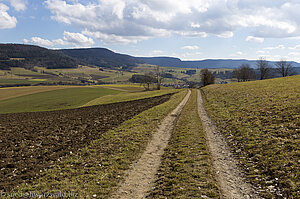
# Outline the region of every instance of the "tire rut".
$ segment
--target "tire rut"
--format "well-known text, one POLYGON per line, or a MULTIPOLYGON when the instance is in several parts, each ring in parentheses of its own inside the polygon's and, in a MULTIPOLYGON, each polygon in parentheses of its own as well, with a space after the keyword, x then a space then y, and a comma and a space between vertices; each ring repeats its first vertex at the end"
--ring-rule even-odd
POLYGON ((170 140, 172 129, 173 131, 175 121, 178 116, 187 102, 191 94, 190 89, 188 93, 179 105, 167 116, 164 119, 157 129, 153 134, 152 138, 141 157, 137 162, 133 164, 131 169, 127 172, 125 181, 119 186, 119 188, 112 196, 113 199, 120 199, 118 198, 127 199, 136 199, 145 198, 153 185, 156 177, 155 174, 156 174, 161 162, 161 156, 163 155, 164 151, 168 144, 169 138, 170 140))
POLYGON ((202 123, 206 136, 208 146, 213 162, 213 166, 215 170, 216 174, 216 178, 219 185, 222 198, 235 199, 260 198, 251 185, 247 183, 238 167, 238 163, 234 158, 223 136, 218 132, 217 128, 209 117, 204 108, 201 93, 198 89, 198 113, 201 119, 202 123))

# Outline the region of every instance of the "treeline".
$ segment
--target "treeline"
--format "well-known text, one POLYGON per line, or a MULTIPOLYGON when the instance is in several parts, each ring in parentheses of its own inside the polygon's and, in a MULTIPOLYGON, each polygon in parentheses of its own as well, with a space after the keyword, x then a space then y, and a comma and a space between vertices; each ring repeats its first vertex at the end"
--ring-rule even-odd
POLYGON ((234 71, 219 71, 221 72, 214 71, 213 74, 215 78, 218 78, 223 80, 228 79, 236 78, 239 81, 261 80, 265 79, 281 77, 300 74, 300 68, 298 67, 293 67, 292 63, 284 60, 281 60, 277 62, 273 65, 269 63, 269 62, 262 58, 260 58, 256 63, 256 67, 252 68, 249 64, 245 63, 246 64, 241 64, 238 68, 233 70, 234 71))
POLYGON ((76 68, 81 62, 71 57, 66 55, 61 52, 44 48, 37 46, 30 45, 14 44, 0 44, 0 69, 8 69, 11 67, 22 67, 30 69, 36 66, 44 67, 53 69, 54 68, 76 68))
POLYGON ((238 68, 233 71, 233 77, 237 78, 238 81, 261 80, 266 79, 278 77, 284 77, 298 74, 296 70, 291 63, 283 59, 275 63, 275 66, 270 65, 268 61, 263 58, 261 58, 257 61, 256 65, 256 69, 251 68, 248 64, 243 64, 238 68))

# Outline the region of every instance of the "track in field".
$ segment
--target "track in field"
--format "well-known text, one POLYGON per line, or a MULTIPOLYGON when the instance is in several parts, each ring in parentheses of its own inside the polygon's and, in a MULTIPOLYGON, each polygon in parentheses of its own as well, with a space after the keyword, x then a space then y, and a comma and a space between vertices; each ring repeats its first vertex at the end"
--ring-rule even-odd
POLYGON ((112 199, 120 199, 118 198, 126 199, 132 199, 130 198, 140 199, 145 198, 150 190, 155 180, 155 176, 160 165, 161 161, 161 156, 163 155, 164 151, 168 144, 169 139, 173 130, 175 121, 184 107, 188 100, 191 94, 190 89, 188 93, 180 104, 167 116, 164 119, 157 129, 153 134, 152 138, 141 157, 132 167, 128 172, 125 181, 120 186, 116 193, 113 194, 112 199))
POLYGON ((201 119, 204 130, 206 134, 207 142, 208 147, 213 161, 213 166, 215 170, 216 174, 216 178, 218 182, 223 199, 235 199, 260 198, 258 195, 249 183, 247 183, 237 165, 238 165, 231 152, 222 135, 218 133, 217 127, 213 123, 206 112, 203 103, 201 93, 198 89, 198 112, 201 119))

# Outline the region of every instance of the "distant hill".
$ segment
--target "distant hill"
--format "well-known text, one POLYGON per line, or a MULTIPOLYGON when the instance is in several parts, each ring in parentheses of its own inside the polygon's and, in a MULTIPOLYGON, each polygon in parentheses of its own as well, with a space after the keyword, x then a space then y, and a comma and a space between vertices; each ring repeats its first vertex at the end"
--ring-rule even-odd
MULTIPOLYGON (((230 59, 211 59, 192 61, 182 61, 181 59, 172 57, 134 57, 129 55, 116 53, 112 51, 105 48, 83 48, 81 49, 63 49, 58 51, 62 52, 69 56, 70 56, 90 65, 109 68, 121 67, 124 69, 129 69, 139 64, 143 63, 168 67, 194 68, 229 68, 231 69, 239 67, 242 64, 248 64, 252 67, 256 67, 256 60, 250 60, 242 59, 238 60, 230 59)), ((295 67, 300 67, 300 63, 292 62, 295 67)), ((276 62, 268 62, 273 66, 276 62)))
MULTIPOLYGON (((105 48, 91 48, 71 49, 51 50, 37 46, 32 45, 14 44, 0 44, 0 69, 7 69, 12 66, 30 68, 34 66, 40 66, 50 68, 76 68, 79 64, 86 65, 90 65, 108 68, 121 68, 124 70, 130 69, 142 63, 170 67, 193 68, 228 68, 233 69, 238 67, 242 64, 248 64, 252 67, 256 67, 256 60, 250 60, 242 59, 238 60, 228 59, 211 59, 192 61, 182 61, 181 59, 172 57, 134 57, 129 55, 117 53, 114 52, 105 48)), ((290 62, 295 67, 300 67, 300 63, 294 62, 290 62)), ((299 75, 299 68, 295 68, 295 69, 299 75)), ((272 66, 276 62, 269 62, 272 66)))
POLYGON ((142 62, 138 59, 134 57, 127 55, 123 54, 115 53, 112 51, 105 48, 85 48, 81 49, 63 49, 58 51, 65 53, 67 55, 80 60, 81 61, 88 64, 93 65, 100 67, 112 68, 117 67, 122 67, 123 69, 127 69, 131 68, 135 66, 139 63, 141 63, 142 62))
MULTIPOLYGON (((256 67, 256 60, 250 60, 242 59, 238 60, 228 59, 210 59, 195 61, 183 61, 178 58, 168 57, 139 57, 138 59, 142 62, 144 63, 163 66, 170 67, 194 68, 231 68, 231 69, 239 67, 242 64, 249 64, 252 68, 256 67)), ((292 63, 294 67, 300 67, 300 64, 296 62, 289 62, 292 63)), ((270 65, 274 65, 276 63, 269 61, 270 65)))
POLYGON ((14 44, 0 44, 0 69, 7 69, 11 67, 20 67, 31 68, 35 66, 38 66, 50 68, 76 68, 80 62, 78 60, 66 55, 63 53, 55 50, 51 50, 37 46, 32 45, 14 44))

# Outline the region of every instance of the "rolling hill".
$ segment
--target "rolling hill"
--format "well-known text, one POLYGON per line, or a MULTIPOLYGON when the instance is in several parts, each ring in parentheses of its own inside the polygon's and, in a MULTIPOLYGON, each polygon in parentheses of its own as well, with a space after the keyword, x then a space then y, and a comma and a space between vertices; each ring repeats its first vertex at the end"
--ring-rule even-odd
MULTIPOLYGON (((136 57, 124 54, 119 54, 105 48, 86 48, 82 49, 65 49, 59 50, 67 55, 80 60, 85 63, 101 67, 109 67, 107 68, 121 67, 124 69, 130 69, 135 66, 139 64, 147 64, 163 66, 168 67, 191 68, 226 68, 233 69, 238 67, 242 64, 248 64, 255 69, 256 65, 256 60, 236 59, 238 60, 230 59, 210 59, 191 61, 184 61, 178 58, 172 57, 136 57)), ((295 67, 300 67, 300 63, 294 62, 290 62, 295 67)), ((269 61, 270 65, 274 65, 276 62, 269 61)))
MULTIPOLYGON (((256 65, 256 60, 236 59, 238 60, 230 59, 208 59, 204 60, 188 61, 182 61, 182 60, 178 58, 168 57, 140 57, 138 58, 141 62, 154 65, 158 65, 167 67, 171 67, 192 68, 228 68, 233 69, 238 67, 242 64, 248 64, 255 69, 256 65)), ((294 67, 300 67, 300 63, 294 62, 289 62, 292 63, 294 67)), ((269 62, 270 65, 274 65, 275 63, 276 62, 270 61, 269 62)))
POLYGON ((8 69, 11 67, 17 67, 32 68, 36 66, 51 68, 76 68, 81 62, 76 59, 69 56, 61 52, 55 50, 51 50, 37 46, 32 45, 14 44, 0 44, 0 69, 8 69))
POLYGON ((135 66, 139 63, 143 63, 140 60, 134 57, 128 55, 116 53, 112 51, 105 48, 83 48, 81 49, 63 49, 58 51, 64 53, 69 56, 70 56, 90 65, 94 65, 100 67, 112 68, 119 67, 117 68, 122 67, 122 69, 127 69, 131 68, 135 66))
MULTIPOLYGON (((0 44, 0 69, 7 69, 11 67, 20 67, 31 68, 35 66, 38 66, 50 68, 76 68, 79 64, 95 66, 107 68, 120 68, 124 70, 131 69, 139 64, 148 64, 169 67, 192 68, 226 68, 233 69, 238 67, 242 64, 248 64, 252 67, 256 67, 256 60, 236 59, 238 60, 230 59, 211 59, 191 61, 184 61, 178 58, 170 57, 136 57, 124 54, 117 53, 105 48, 92 48, 70 49, 53 50, 32 45, 14 44, 0 44)), ((296 69, 296 73, 299 74, 300 63, 294 62, 290 62, 296 69)), ((270 61, 269 64, 274 66, 275 62, 270 61)))

